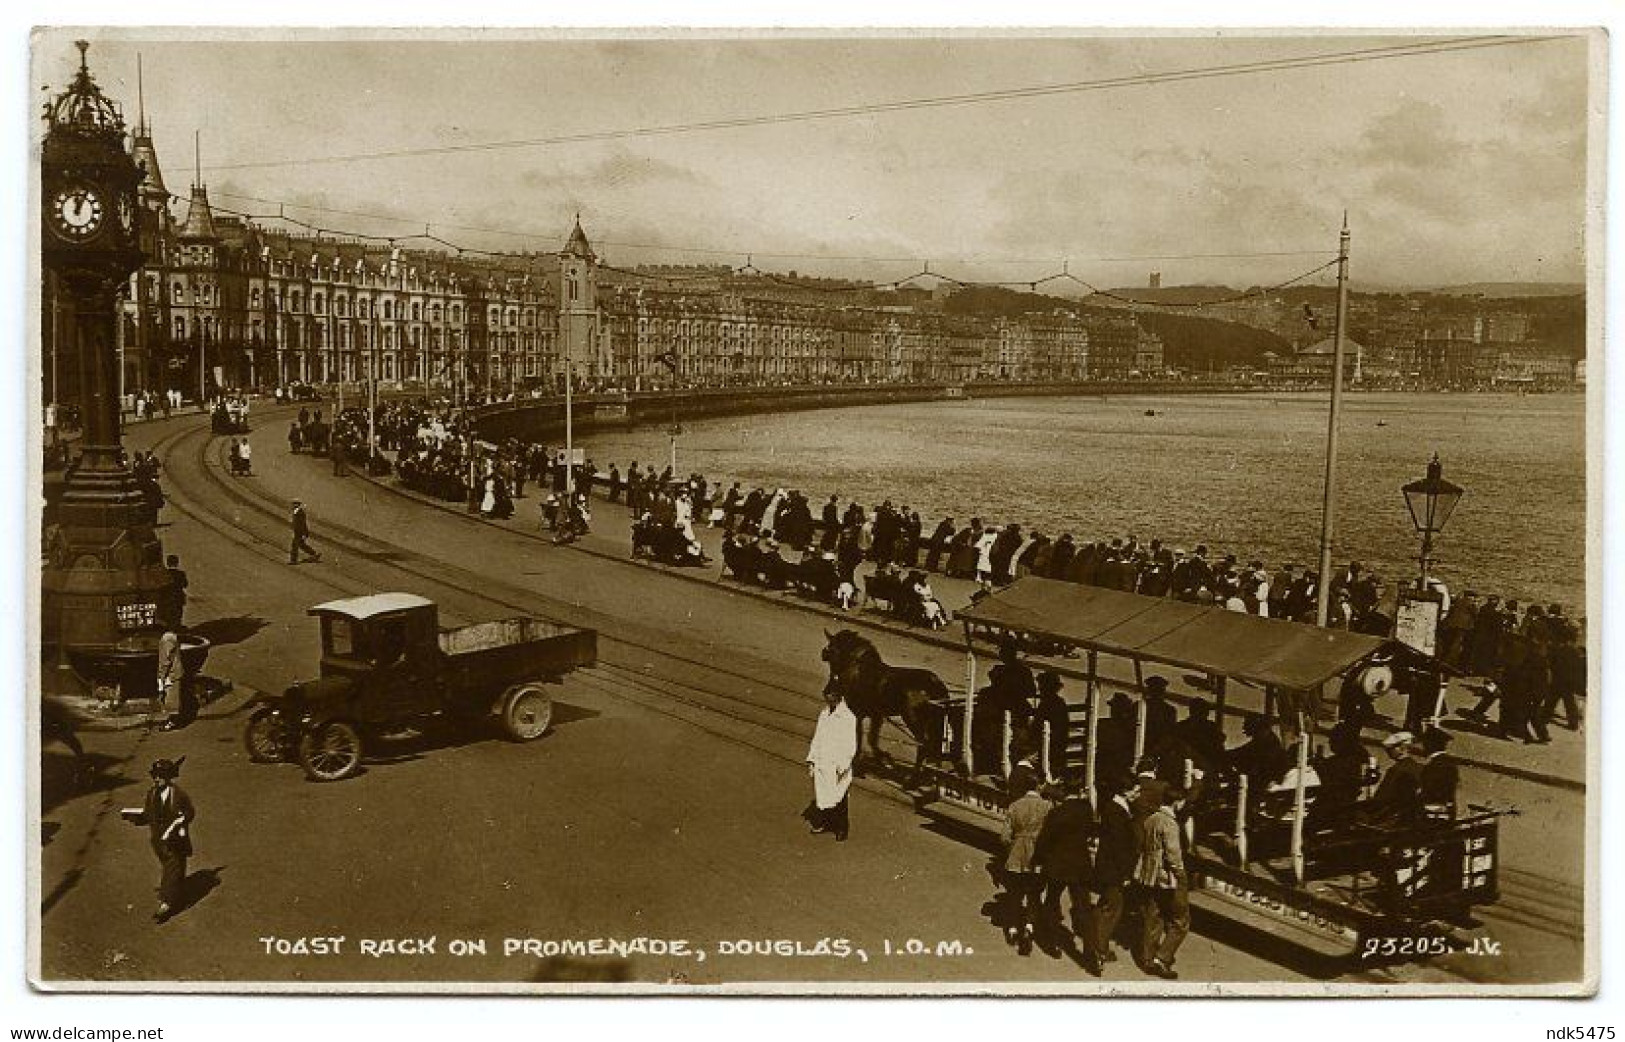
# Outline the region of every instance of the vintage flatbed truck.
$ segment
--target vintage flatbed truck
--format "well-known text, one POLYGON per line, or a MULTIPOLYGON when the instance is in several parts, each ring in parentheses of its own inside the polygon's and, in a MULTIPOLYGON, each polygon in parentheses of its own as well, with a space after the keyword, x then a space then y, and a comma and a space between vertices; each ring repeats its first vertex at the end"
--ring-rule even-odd
POLYGON ((357 774, 370 745, 386 734, 438 724, 471 726, 495 720, 512 741, 531 741, 545 734, 552 719, 552 701, 545 688, 572 670, 596 663, 596 632, 529 617, 510 618, 452 629, 440 629, 436 603, 410 593, 384 593, 317 604, 308 613, 320 620, 322 656, 318 678, 290 686, 280 697, 268 700, 253 712, 245 728, 245 746, 254 762, 298 761, 313 781, 337 781, 357 774))
MULTIPOLYGON (((1421 654, 1389 639, 1248 616, 1215 608, 1026 576, 960 614, 966 632, 966 696, 940 705, 942 725, 931 750, 938 765, 922 769, 921 810, 996 834, 1008 805, 1009 725, 1006 717, 1003 762, 978 771, 969 741, 975 714, 978 655, 1011 641, 1034 657, 1080 652, 1085 663, 1083 701, 1072 706, 1065 763, 1051 763, 1047 724, 1038 768, 1043 777, 1079 773, 1097 806, 1102 692, 1119 691, 1133 699, 1133 756, 1144 752, 1146 717, 1143 678, 1145 665, 1172 667, 1202 676, 1221 724, 1226 712, 1226 682, 1263 688, 1302 708, 1296 729, 1313 739, 1322 723, 1320 694, 1382 661, 1421 654), (1102 654, 1129 661, 1133 679, 1110 679, 1098 669, 1102 654)), ((1469 805, 1442 822, 1397 829, 1344 828, 1331 835, 1305 831, 1306 812, 1314 800, 1315 771, 1304 740, 1291 782, 1263 795, 1212 778, 1201 812, 1186 822, 1186 841, 1192 905, 1320 957, 1371 964, 1375 958, 1427 956, 1467 943, 1471 910, 1498 900, 1498 824, 1504 810, 1469 805)))

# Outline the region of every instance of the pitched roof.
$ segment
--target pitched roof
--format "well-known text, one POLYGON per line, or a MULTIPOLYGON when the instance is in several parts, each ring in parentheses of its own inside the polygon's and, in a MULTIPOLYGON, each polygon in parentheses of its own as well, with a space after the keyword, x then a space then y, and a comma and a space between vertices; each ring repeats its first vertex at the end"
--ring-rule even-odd
POLYGON ((205 187, 201 185, 193 185, 187 216, 178 233, 180 238, 211 239, 216 238, 217 234, 205 187))
MULTIPOLYGON (((1335 337, 1328 337, 1298 350, 1298 355, 1315 355, 1332 356, 1335 352, 1335 337)), ((1345 356, 1364 351, 1364 347, 1352 338, 1345 336, 1345 356)))
POLYGON ((573 230, 561 254, 583 257, 590 261, 595 260, 596 258, 581 226, 578 215, 575 222, 573 230))

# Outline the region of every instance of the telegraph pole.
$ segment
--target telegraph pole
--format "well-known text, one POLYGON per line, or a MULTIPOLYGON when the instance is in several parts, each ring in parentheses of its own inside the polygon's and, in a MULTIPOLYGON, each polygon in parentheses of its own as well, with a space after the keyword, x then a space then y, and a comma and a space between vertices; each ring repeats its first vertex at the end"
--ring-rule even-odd
POLYGON ((1347 313, 1347 288, 1350 236, 1345 210, 1339 245, 1337 280, 1337 304, 1335 325, 1331 399, 1328 424, 1327 445, 1316 614, 1317 626, 1326 627, 1329 617, 1330 578, 1335 521, 1336 495, 1336 473, 1339 427, 1343 382, 1343 370, 1347 313))

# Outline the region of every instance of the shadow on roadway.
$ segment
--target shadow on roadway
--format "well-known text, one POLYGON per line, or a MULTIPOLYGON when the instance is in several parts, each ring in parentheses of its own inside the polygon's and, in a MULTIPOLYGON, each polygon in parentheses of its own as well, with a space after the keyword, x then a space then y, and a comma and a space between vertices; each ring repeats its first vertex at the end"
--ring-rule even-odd
POLYGON ((133 780, 111 770, 123 760, 103 754, 90 753, 78 758, 52 750, 41 753, 40 784, 41 810, 42 817, 74 799, 105 793, 134 784, 133 780))
POLYGON ((181 901, 174 911, 175 916, 183 914, 203 901, 221 885, 220 875, 225 869, 224 865, 202 869, 189 873, 183 884, 181 901))
POLYGON ((233 616, 210 620, 189 626, 190 633, 207 639, 212 645, 228 645, 241 643, 250 639, 269 624, 268 620, 255 616, 233 616))
MULTIPOLYGON (((380 737, 365 758, 365 763, 381 765, 411 762, 437 751, 495 742, 511 744, 496 720, 491 720, 459 725, 443 722, 429 725, 420 730, 410 730, 380 737)), ((600 716, 600 711, 567 703, 555 702, 549 728, 538 741, 544 741, 558 729, 600 716)))

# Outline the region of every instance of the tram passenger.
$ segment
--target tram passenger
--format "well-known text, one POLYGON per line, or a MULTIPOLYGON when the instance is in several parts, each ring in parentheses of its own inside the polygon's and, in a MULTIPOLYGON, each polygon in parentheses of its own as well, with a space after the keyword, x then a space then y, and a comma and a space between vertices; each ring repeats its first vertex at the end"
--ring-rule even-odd
POLYGON ((1430 727, 1422 733, 1419 746, 1423 759, 1418 775, 1418 797, 1423 818, 1430 823, 1449 823, 1457 817, 1457 794, 1459 782, 1459 770, 1455 760, 1445 752, 1453 736, 1440 727, 1430 727))
POLYGON ((1358 808, 1358 821, 1371 828, 1402 828, 1411 825, 1417 815, 1422 764, 1412 756, 1414 735, 1400 730, 1383 740, 1384 749, 1392 761, 1383 776, 1375 793, 1358 808))
POLYGON ((999 662, 990 669, 988 683, 977 695, 972 722, 972 742, 973 764, 976 774, 1000 774, 1007 749, 1003 749, 1005 714, 1010 713, 1011 734, 1019 734, 1029 718, 1032 704, 1037 698, 1036 682, 1030 668, 1019 659, 1016 641, 1007 639, 1001 645, 999 662))
POLYGON ((1096 752, 1098 772, 1107 777, 1132 773, 1134 765, 1134 734, 1137 723, 1137 710, 1135 702, 1125 691, 1114 692, 1108 703, 1109 714, 1098 723, 1096 737, 1096 752))
POLYGON ((1226 758, 1225 739, 1222 728, 1211 719, 1211 705, 1204 700, 1198 699, 1189 703, 1186 718, 1173 727, 1173 737, 1182 745, 1193 752, 1204 770, 1212 770, 1222 764, 1226 758))
POLYGON ((1227 752, 1230 767, 1238 774, 1247 778, 1250 792, 1256 798, 1281 779, 1291 766, 1292 760, 1268 717, 1260 716, 1249 716, 1244 725, 1244 733, 1249 737, 1242 745, 1227 752))
POLYGON ((1316 764, 1319 785, 1317 797, 1308 814, 1305 825, 1312 831, 1324 831, 1344 826, 1352 817, 1375 764, 1360 741, 1359 728, 1345 720, 1334 726, 1328 734, 1329 755, 1316 764))
POLYGON ((1146 707, 1146 729, 1144 745, 1145 749, 1154 749, 1160 746, 1173 732, 1177 724, 1177 710, 1168 699, 1169 681, 1160 675, 1152 675, 1145 678, 1143 696, 1146 707))

